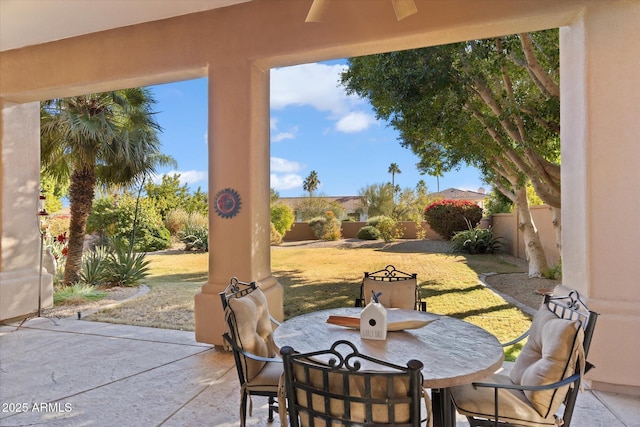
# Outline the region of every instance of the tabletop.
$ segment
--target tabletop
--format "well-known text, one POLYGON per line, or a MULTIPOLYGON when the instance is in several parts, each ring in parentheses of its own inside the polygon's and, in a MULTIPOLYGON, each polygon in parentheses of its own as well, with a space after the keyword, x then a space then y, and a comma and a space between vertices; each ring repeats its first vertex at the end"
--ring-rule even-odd
POLYGON ((281 324, 274 332, 274 341, 279 348, 288 345, 301 353, 330 348, 336 340, 346 340, 352 342, 360 352, 404 367, 410 359, 420 360, 424 366, 423 370, 424 386, 433 389, 447 388, 476 381, 493 373, 503 364, 504 352, 498 340, 490 333, 479 327, 455 318, 411 310, 404 310, 414 318, 436 319, 424 327, 387 333, 387 339, 379 341, 375 340, 361 339, 359 330, 326 323, 329 315, 348 316, 359 316, 361 308, 340 308, 309 313, 289 319, 281 324))

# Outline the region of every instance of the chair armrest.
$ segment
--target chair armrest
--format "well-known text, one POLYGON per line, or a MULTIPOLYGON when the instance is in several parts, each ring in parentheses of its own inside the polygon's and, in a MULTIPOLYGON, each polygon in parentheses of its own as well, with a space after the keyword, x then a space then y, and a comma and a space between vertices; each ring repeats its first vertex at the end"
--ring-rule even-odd
POLYGON ((243 349, 236 344, 234 340, 232 340, 228 333, 224 333, 223 336, 224 340, 233 348, 233 350, 238 352, 249 358, 257 361, 266 362, 275 362, 282 363, 282 358, 271 358, 259 356, 249 352, 243 349))
MULTIPOLYGON (((530 386, 514 384, 499 384, 493 383, 473 382, 472 385, 474 388, 481 387, 499 389, 504 389, 536 391, 560 388, 566 385, 573 383, 581 378, 581 373, 578 372, 560 381, 549 384, 538 386, 530 386)), ((586 361, 585 374, 595 366, 586 361)))
POLYGON ((280 322, 277 321, 273 316, 269 315, 271 321, 276 327, 280 326, 280 322))
POLYGON ((515 339, 505 343, 501 343, 502 348, 503 347, 507 347, 511 345, 515 344, 521 341, 525 338, 528 337, 530 330, 528 330, 520 336, 516 338, 515 339))

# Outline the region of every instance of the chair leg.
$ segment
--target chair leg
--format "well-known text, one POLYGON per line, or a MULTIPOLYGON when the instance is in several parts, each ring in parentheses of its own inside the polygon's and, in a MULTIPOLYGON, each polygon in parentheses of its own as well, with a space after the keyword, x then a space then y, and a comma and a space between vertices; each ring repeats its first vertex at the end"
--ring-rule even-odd
POLYGON ((240 421, 240 425, 241 427, 245 427, 246 422, 247 404, 247 392, 243 392, 241 398, 241 402, 240 421))
POLYGON ((269 413, 268 422, 273 422, 274 418, 273 419, 274 410, 275 406, 274 405, 275 400, 273 396, 269 396, 268 401, 269 413))

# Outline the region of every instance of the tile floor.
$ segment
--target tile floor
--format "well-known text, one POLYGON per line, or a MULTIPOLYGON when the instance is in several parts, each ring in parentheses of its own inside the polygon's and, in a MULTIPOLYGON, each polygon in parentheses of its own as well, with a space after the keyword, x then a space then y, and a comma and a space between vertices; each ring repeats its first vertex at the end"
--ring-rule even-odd
MULTIPOLYGON (((238 426, 239 388, 232 355, 205 344, 195 342, 193 332, 186 332, 93 322, 81 320, 36 318, 27 321, 19 327, 19 322, 0 327, 0 426, 169 426, 238 426)), ((640 427, 640 398, 592 391, 588 391, 579 396, 572 427, 640 427)), ((254 398, 253 413, 247 424, 251 426, 278 426, 277 422, 267 423, 266 399, 254 398)), ((458 418, 458 427, 469 426, 463 418, 458 418)))

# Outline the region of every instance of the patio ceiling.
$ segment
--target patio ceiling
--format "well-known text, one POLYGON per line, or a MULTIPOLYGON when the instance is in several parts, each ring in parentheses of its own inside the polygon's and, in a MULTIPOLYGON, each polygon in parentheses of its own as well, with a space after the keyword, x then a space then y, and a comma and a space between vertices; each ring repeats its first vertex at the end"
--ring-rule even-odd
POLYGON ((246 2, 252 0, 184 0, 176 1, 154 0, 77 0, 1 0, 0 5, 0 51, 8 50, 126 26, 224 7, 246 2))

